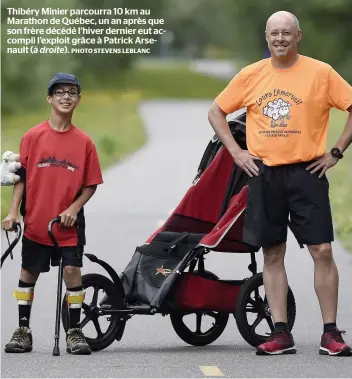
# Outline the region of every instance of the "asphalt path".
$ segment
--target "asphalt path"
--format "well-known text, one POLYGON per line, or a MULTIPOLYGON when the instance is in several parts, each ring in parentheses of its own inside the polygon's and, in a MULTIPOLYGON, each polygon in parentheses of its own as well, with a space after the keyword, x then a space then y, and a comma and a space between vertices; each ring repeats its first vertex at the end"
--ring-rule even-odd
MULTIPOLYGON (((239 333, 232 315, 224 332, 213 344, 200 348, 187 345, 174 332, 168 316, 135 316, 127 322, 125 334, 120 342, 115 342, 109 347, 90 356, 73 356, 66 353, 63 330, 61 334, 61 357, 52 356, 54 329, 57 271, 56 267, 41 277, 36 287, 31 323, 34 340, 34 349, 32 353, 19 355, 2 353, 1 377, 146 377, 154 378, 183 377, 204 377, 207 372, 200 369, 204 366, 211 366, 210 376, 223 375, 227 377, 352 377, 352 358, 318 356, 318 351, 322 328, 320 313, 313 286, 313 263, 306 248, 301 250, 290 234, 286 262, 289 280, 297 302, 297 318, 293 331, 298 351, 296 355, 264 357, 256 357, 254 348, 248 345, 239 333)), ((142 244, 168 216, 169 212, 177 205, 191 184, 203 152, 213 133, 207 119, 207 112, 211 102, 195 102, 160 101, 144 103, 139 108, 148 133, 148 143, 140 150, 117 165, 104 172, 104 182, 86 208, 87 226, 87 253, 94 253, 111 264, 120 273, 130 260, 136 246, 142 244)), ((11 294, 17 285, 20 265, 20 244, 15 248, 15 261, 7 260, 1 273, 1 347, 7 342, 17 324, 17 305, 11 294)), ((333 247, 340 274, 340 293, 338 325, 347 331, 346 337, 352 344, 352 288, 351 283, 352 255, 343 250, 339 242, 334 242, 333 247)), ((249 255, 210 253, 205 267, 225 279, 241 279, 250 275, 247 268, 249 255)), ((105 274, 101 268, 85 259, 83 273, 95 272, 105 274)), ((260 251, 257 255, 260 272, 262 267, 262 255, 260 251)), ((2 252, 6 246, 6 240, 2 231, 2 252)))

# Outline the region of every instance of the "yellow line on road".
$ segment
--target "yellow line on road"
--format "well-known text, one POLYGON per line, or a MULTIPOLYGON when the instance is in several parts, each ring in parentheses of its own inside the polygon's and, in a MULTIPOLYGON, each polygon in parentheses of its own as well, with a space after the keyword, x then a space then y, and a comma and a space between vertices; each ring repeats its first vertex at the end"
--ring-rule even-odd
POLYGON ((199 366, 204 376, 215 377, 217 377, 224 376, 224 375, 221 371, 217 366, 199 366))

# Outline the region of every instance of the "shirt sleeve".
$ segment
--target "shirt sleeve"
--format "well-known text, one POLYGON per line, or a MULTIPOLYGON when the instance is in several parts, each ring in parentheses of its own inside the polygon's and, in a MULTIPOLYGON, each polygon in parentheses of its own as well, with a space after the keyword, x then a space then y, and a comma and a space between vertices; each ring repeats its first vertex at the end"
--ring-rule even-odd
POLYGON ((29 137, 28 134, 26 134, 21 138, 20 145, 20 152, 19 150, 20 158, 20 162, 23 168, 27 169, 28 160, 30 145, 29 137))
POLYGON ((88 186, 102 184, 103 182, 102 174, 98 156, 94 143, 91 143, 86 159, 86 161, 84 179, 83 185, 87 187, 88 186))
POLYGON ((245 80, 244 76, 243 71, 240 71, 229 83, 223 91, 216 97, 215 101, 222 110, 228 114, 240 109, 244 107, 244 98, 245 80))
POLYGON ((328 79, 328 103, 330 107, 334 107, 340 110, 344 111, 348 109, 352 104, 352 86, 345 81, 333 68, 330 68, 328 79))

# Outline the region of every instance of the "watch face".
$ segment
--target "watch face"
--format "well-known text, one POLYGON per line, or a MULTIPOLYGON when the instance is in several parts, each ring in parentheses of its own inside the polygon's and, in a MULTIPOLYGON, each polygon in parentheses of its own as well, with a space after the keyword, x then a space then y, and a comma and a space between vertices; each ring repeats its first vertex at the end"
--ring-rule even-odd
POLYGON ((338 159, 342 158, 342 155, 339 149, 337 148, 333 148, 331 151, 332 156, 336 158, 340 158, 338 159))

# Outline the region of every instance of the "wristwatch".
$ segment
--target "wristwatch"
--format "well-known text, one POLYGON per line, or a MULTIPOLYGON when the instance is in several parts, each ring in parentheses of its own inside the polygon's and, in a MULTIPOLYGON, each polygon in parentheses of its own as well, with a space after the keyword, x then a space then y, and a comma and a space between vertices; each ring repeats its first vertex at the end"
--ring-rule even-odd
POLYGON ((341 153, 340 149, 335 147, 336 148, 332 148, 330 152, 331 152, 331 155, 335 158, 341 159, 343 158, 343 154, 341 153))

